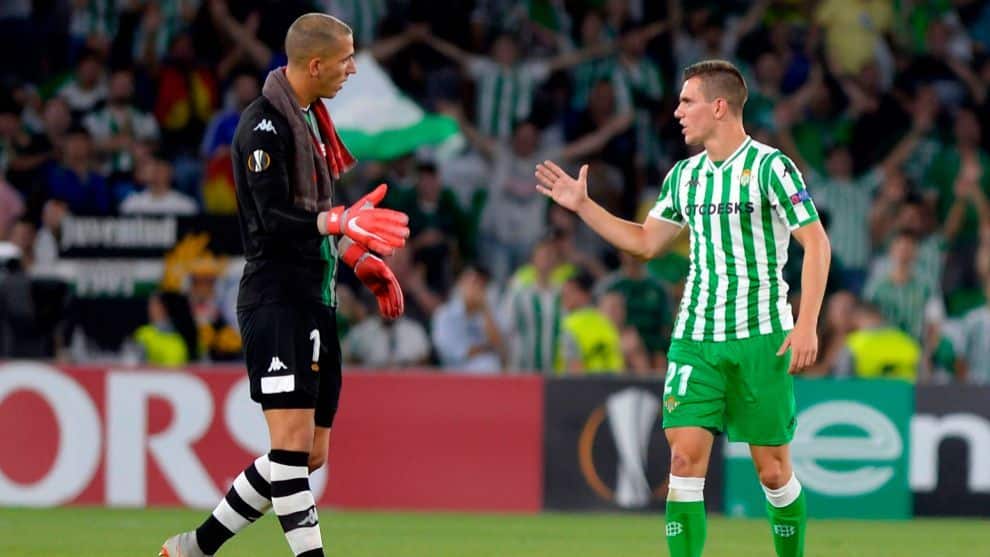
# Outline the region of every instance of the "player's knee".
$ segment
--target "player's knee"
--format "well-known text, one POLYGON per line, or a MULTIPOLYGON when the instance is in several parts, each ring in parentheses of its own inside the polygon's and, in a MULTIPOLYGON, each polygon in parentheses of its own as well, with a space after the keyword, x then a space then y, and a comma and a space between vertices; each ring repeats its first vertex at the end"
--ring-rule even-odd
POLYGON ((313 439, 312 426, 302 425, 288 421, 275 423, 270 424, 271 445, 273 449, 279 449, 297 451, 311 452, 313 439))
POLYGON ((671 460, 671 474, 678 476, 689 477, 695 477, 701 475, 699 472, 704 465, 701 458, 684 451, 675 450, 672 451, 671 460))
POLYGON ((784 469, 783 464, 777 461, 773 461, 760 467, 758 474, 760 481, 763 485, 773 489, 781 487, 790 479, 784 476, 784 469))
POLYGON ((308 463, 309 472, 313 472, 321 468, 326 462, 326 454, 314 450, 310 453, 308 463))

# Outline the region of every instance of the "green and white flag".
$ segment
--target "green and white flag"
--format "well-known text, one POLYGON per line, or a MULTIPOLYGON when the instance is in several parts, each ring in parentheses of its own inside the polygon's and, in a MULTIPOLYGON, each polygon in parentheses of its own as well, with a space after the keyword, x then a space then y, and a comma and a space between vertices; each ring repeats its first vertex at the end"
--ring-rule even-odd
POLYGON ((324 100, 342 140, 352 154, 359 160, 387 160, 401 156, 425 146, 431 146, 440 151, 459 148, 464 143, 455 119, 446 116, 427 113, 416 103, 407 97, 396 86, 370 53, 363 51, 356 54, 357 73, 353 75, 333 99, 324 100))

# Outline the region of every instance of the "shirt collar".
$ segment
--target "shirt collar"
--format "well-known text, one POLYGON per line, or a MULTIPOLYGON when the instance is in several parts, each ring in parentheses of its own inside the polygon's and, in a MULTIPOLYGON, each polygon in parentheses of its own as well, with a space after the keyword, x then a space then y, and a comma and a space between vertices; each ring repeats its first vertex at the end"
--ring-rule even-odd
POLYGON ((717 172, 721 169, 725 169, 729 167, 740 154, 746 150, 751 143, 751 137, 747 134, 744 140, 740 146, 727 158, 722 163, 719 167, 716 167, 712 161, 711 157, 706 154, 705 161, 706 170, 710 172, 717 172))

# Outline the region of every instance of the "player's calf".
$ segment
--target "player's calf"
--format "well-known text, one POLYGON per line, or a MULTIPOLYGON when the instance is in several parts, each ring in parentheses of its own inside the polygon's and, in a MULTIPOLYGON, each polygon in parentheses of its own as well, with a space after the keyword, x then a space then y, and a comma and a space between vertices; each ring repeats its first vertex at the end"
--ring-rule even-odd
POLYGON ((322 541, 315 501, 309 486, 308 452, 273 449, 269 454, 271 466, 271 486, 272 504, 290 546, 296 557, 324 557, 322 541))
POLYGON ((804 553, 804 542, 807 519, 807 513, 806 502, 801 485, 792 472, 789 480, 777 488, 771 488, 764 482, 763 487, 767 500, 767 508, 768 516, 771 526, 775 549, 778 557, 802 557, 804 553))
POLYGON ((666 432, 671 449, 671 471, 668 486, 665 533, 671 557, 701 557, 706 537, 706 517, 703 492, 713 437, 711 433, 699 427, 683 427, 681 428, 668 428, 666 432))
POLYGON ((701 477, 683 477, 671 474, 669 479, 666 509, 665 533, 671 557, 701 557, 706 537, 706 518, 703 494, 705 479, 701 477))
POLYGON ((207 555, 215 554, 225 542, 262 516, 271 508, 270 469, 268 455, 262 455, 237 476, 227 493, 211 514, 196 531, 196 539, 198 544, 207 555))
POLYGON ((773 446, 761 446, 751 445, 751 451, 756 469, 767 500, 767 511, 777 557, 803 557, 807 514, 806 503, 801 484, 796 477, 790 464, 789 450, 787 445, 773 446))

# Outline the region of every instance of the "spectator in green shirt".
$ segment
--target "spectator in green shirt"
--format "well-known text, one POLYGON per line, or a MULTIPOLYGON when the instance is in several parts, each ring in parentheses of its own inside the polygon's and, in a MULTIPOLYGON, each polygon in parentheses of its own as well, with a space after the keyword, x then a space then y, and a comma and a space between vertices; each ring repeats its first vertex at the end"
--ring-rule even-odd
POLYGON ((638 331, 650 355, 651 362, 657 363, 664 355, 669 345, 673 303, 664 285, 658 280, 648 274, 644 262, 622 251, 619 255, 620 261, 620 269, 600 279, 596 285, 595 292, 598 297, 609 292, 617 292, 623 295, 626 303, 627 322, 638 331))
POLYGON ((933 290, 931 282, 918 275, 915 266, 917 254, 917 238, 911 230, 901 230, 891 243, 888 252, 890 262, 889 266, 875 269, 867 281, 863 296, 866 301, 875 304, 888 322, 900 328, 928 347, 934 346, 934 340, 938 338, 938 326, 944 319, 944 308, 940 294, 933 290))
POLYGON ((982 294, 974 263, 978 244, 980 222, 990 222, 990 209, 987 199, 990 194, 990 156, 980 147, 981 130, 976 114, 972 109, 964 108, 957 113, 954 130, 955 134, 955 144, 944 148, 936 158, 929 172, 927 185, 935 199, 937 213, 948 248, 943 283, 948 298, 947 303, 950 316, 958 316, 982 303, 982 294))
POLYGON ((414 187, 397 191, 393 199, 389 200, 389 205, 409 216, 410 237, 407 248, 412 250, 415 262, 424 264, 426 271, 426 284, 435 291, 448 291, 453 281, 453 266, 458 258, 468 256, 474 252, 468 241, 466 217, 453 192, 442 185, 436 166, 431 162, 420 162, 417 167, 417 173, 414 187))

